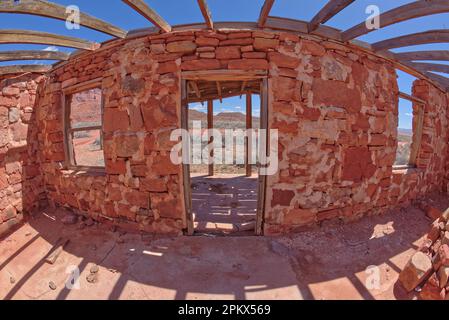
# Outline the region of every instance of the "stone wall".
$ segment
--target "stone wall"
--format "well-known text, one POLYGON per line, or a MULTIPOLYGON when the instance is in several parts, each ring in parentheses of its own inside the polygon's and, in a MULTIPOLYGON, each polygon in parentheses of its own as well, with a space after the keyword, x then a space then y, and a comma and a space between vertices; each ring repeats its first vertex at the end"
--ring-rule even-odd
POLYGON ((424 137, 416 170, 393 171, 396 149, 398 113, 398 89, 394 67, 386 61, 357 49, 311 37, 301 38, 290 33, 212 31, 203 30, 172 33, 113 42, 100 51, 80 56, 53 71, 42 88, 38 115, 39 139, 46 190, 51 202, 88 214, 97 220, 106 220, 147 231, 179 233, 186 227, 182 182, 182 168, 171 164, 169 153, 173 143, 168 140, 171 130, 180 127, 181 72, 218 69, 239 70, 267 70, 269 77, 269 127, 279 130, 279 173, 268 178, 265 219, 265 234, 277 233, 335 218, 350 220, 367 213, 381 212, 435 189, 442 189, 447 137, 446 99, 442 93, 424 81, 417 82, 414 89, 415 94, 431 102, 426 109, 424 137), (62 164, 64 160, 61 95, 64 88, 99 77, 101 77, 104 96, 104 139, 106 170, 102 174, 83 173, 64 170, 62 164))
POLYGON ((23 76, 0 77, 0 236, 4 235, 24 219, 24 213, 32 213, 36 210, 46 205, 42 177, 37 156, 38 145, 37 140, 37 129, 35 125, 35 119, 34 108, 36 100, 36 90, 43 77, 31 74, 23 76))

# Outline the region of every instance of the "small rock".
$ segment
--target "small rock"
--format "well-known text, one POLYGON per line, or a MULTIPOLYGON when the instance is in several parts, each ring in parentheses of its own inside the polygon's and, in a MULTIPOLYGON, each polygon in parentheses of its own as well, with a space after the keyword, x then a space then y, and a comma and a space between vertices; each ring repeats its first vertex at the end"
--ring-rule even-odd
POLYGON ((96 265, 91 266, 90 271, 91 275, 92 274, 98 273, 99 269, 98 265, 94 264, 96 265))
POLYGON ((405 289, 409 292, 416 288, 432 271, 432 262, 429 256, 423 253, 418 251, 412 257, 399 276, 399 280, 402 284, 405 289))
POLYGON ((125 242, 123 238, 118 238, 117 241, 118 244, 123 244, 125 242))
POLYGON ((83 230, 86 226, 84 222, 80 222, 78 226, 78 228, 79 230, 83 230))
POLYGON ((84 223, 87 225, 85 226, 92 227, 90 226, 94 225, 95 222, 94 221, 92 218, 88 218, 84 223))
POLYGON ((426 300, 444 300, 446 293, 444 287, 443 289, 439 288, 438 281, 438 280, 435 274, 433 274, 425 284, 422 289, 422 290, 420 294, 421 299, 426 300))
POLYGON ((10 278, 10 283, 13 284, 17 281, 16 280, 12 275, 10 278))
POLYGON ((444 288, 448 283, 449 279, 449 267, 442 266, 439 270, 438 273, 438 277, 440 288, 444 288))
POLYGON ((117 228, 114 224, 111 228, 111 232, 114 232, 114 234, 117 230, 117 228))
POLYGON ((52 281, 50 281, 49 284, 49 288, 52 290, 56 290, 57 288, 56 284, 52 281))
POLYGON ((446 231, 445 230, 444 235, 441 240, 442 245, 449 245, 449 231, 446 231))
POLYGON ((31 236, 33 234, 30 232, 28 232, 24 235, 27 237, 31 236))
POLYGON ((61 222, 66 225, 73 225, 77 223, 78 221, 78 216, 73 214, 67 214, 62 218, 61 222))
POLYGON ((87 282, 92 283, 96 283, 98 280, 98 273, 90 273, 86 278, 87 282))
POLYGON ((426 210, 426 214, 432 221, 438 219, 442 216, 442 211, 432 206, 427 206, 426 210))

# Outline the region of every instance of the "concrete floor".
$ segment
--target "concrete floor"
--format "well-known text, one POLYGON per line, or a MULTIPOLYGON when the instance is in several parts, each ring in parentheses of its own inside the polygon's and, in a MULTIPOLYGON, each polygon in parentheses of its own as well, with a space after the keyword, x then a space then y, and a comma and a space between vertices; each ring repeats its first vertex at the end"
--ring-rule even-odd
POLYGON ((258 188, 258 179, 256 174, 251 177, 235 174, 226 174, 218 173, 211 177, 200 174, 191 173, 192 197, 192 209, 194 217, 194 221, 195 231, 200 233, 225 234, 236 234, 253 235, 255 231, 255 224, 257 209, 258 196, 257 192, 258 188))
POLYGON ((202 236, 171 238, 159 238, 152 236, 109 231, 105 226, 96 225, 79 230, 77 225, 61 225, 63 214, 60 210, 39 214, 8 237, 0 241, 0 299, 7 299, 412 299, 414 294, 408 295, 396 284, 398 274, 415 250, 421 239, 428 230, 430 222, 421 210, 411 207, 381 216, 368 217, 354 223, 343 225, 330 225, 297 234, 275 238, 258 237, 202 236), (46 255, 58 238, 69 237, 70 241, 53 266, 44 261, 46 255), (79 280, 80 288, 69 290, 64 286, 73 267, 79 268, 80 274, 79 280), (377 266, 379 273, 379 288, 366 287, 366 279, 373 273, 365 270, 372 265, 377 266), (87 279, 97 264, 99 268, 97 281, 91 284, 87 279), (50 281, 56 285, 51 290, 50 281))

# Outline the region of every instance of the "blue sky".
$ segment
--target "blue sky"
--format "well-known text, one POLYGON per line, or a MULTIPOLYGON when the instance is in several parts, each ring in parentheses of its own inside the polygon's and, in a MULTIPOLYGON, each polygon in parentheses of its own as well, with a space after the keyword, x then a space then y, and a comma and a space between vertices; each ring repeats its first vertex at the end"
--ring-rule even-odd
MULTIPOLYGON (((65 5, 78 5, 82 11, 112 23, 126 30, 149 27, 150 23, 120 0, 57 0, 53 2, 65 5)), ((110 36, 83 27, 79 30, 67 30, 63 21, 27 15, 8 14, 0 13, 0 29, 25 29, 49 32, 101 42, 110 39, 110 36)), ((449 13, 445 13, 411 20, 387 27, 364 36, 360 40, 374 42, 389 38, 411 33, 435 29, 449 28, 449 13)), ((208 0, 209 5, 214 21, 256 21, 264 0, 208 0)), ((196 22, 202 22, 203 18, 197 4, 197 0, 145 0, 153 8, 172 25, 196 22)), ((365 20, 366 16, 365 9, 368 5, 374 4, 379 6, 381 13, 393 8, 414 1, 408 0, 357 0, 325 24, 344 30, 365 20)), ((326 4, 328 0, 276 0, 270 15, 303 20, 309 20, 326 4)), ((419 50, 449 50, 449 43, 414 46, 392 50, 399 52, 419 50)), ((407 93, 411 92, 411 84, 415 78, 398 71, 400 90, 407 93)), ((0 45, 0 51, 13 50, 44 49, 49 46, 35 45, 4 45, 0 45)), ((411 127, 411 117, 406 116, 404 112, 400 112, 400 118, 401 126, 411 127)), ((231 99, 230 105, 243 105, 242 101, 238 99, 231 99)), ((21 62, 0 62, 0 65, 23 63, 35 63, 27 61, 21 62)), ((71 52, 69 48, 56 48, 62 51, 71 52)))

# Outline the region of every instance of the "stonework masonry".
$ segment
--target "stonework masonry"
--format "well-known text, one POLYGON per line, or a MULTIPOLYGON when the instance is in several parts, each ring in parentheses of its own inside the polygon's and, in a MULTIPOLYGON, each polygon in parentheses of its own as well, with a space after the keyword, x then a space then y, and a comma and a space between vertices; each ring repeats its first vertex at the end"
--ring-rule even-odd
POLYGON ((432 191, 447 189, 448 96, 426 81, 418 79, 413 85, 413 95, 426 101, 422 142, 418 155, 417 169, 393 170, 397 143, 398 107, 398 89, 395 69, 389 62, 356 48, 312 37, 303 38, 291 33, 252 31, 202 31, 177 32, 112 42, 97 52, 82 54, 57 67, 46 76, 24 82, 24 86, 2 83, 0 90, 0 118, 3 131, 8 132, 7 146, 14 141, 19 125, 32 121, 33 126, 28 125, 28 137, 34 134, 35 139, 18 139, 28 141, 25 153, 13 154, 2 144, 0 161, 1 179, 0 202, 3 224, 24 211, 13 202, 3 203, 3 199, 25 194, 14 181, 19 170, 7 165, 19 158, 34 169, 27 188, 28 198, 66 207, 95 219, 146 232, 180 234, 187 227, 184 203, 182 167, 171 164, 170 151, 174 143, 169 140, 171 130, 181 127, 181 72, 212 70, 262 70, 268 73, 268 102, 269 128, 279 130, 279 173, 267 178, 264 230, 265 234, 279 234, 332 219, 352 220, 367 214, 378 214, 396 206, 401 206, 432 191), (62 95, 63 89, 101 77, 104 103, 104 148, 106 164, 105 172, 96 173, 71 171, 64 168, 63 120, 62 95), (24 105, 19 102, 26 91, 28 99, 24 105), (35 115, 27 120, 28 108, 35 115), (34 101, 38 84, 38 99, 34 101))

